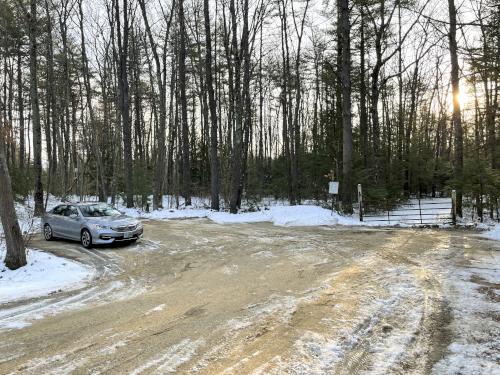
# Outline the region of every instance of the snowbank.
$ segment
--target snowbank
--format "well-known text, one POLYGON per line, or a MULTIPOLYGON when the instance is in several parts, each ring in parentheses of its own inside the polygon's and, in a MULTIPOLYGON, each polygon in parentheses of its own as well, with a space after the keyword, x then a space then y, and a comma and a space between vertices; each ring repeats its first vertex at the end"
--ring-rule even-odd
MULTIPOLYGON (((413 199, 392 212, 390 222, 387 221, 387 214, 383 212, 378 215, 371 214, 364 222, 360 222, 357 214, 350 216, 344 216, 335 211, 317 206, 315 201, 304 201, 302 205, 290 206, 286 201, 267 198, 257 201, 245 200, 239 213, 235 215, 227 212, 228 208, 222 205, 220 213, 210 210, 210 202, 207 198, 199 197, 192 197, 192 205, 186 206, 183 198, 166 195, 163 198, 163 209, 147 212, 140 208, 126 208, 123 200, 119 197, 116 208, 127 215, 136 218, 159 220, 205 218, 219 224, 228 224, 269 222, 279 226, 305 226, 338 225, 379 227, 392 226, 410 227, 421 225, 419 220, 408 221, 419 217, 415 210, 418 206, 418 201, 413 199)), ((425 222, 438 223, 440 227, 449 227, 449 208, 445 208, 446 204, 451 204, 449 199, 445 198, 430 200, 422 200, 420 204, 423 208, 427 208, 425 222), (429 205, 439 203, 438 207, 429 205)), ((30 196, 24 204, 16 202, 16 210, 23 233, 34 233, 40 231, 40 218, 33 218, 34 201, 30 196)), ((47 211, 62 202, 59 198, 50 195, 47 204, 47 211)), ((500 239, 500 230, 497 226, 494 230, 487 233, 486 238, 500 239)), ((68 196, 64 202, 79 202, 80 198, 76 196, 68 196)), ((94 196, 86 196, 84 201, 97 202, 98 198, 94 196)), ((4 233, 0 224, 0 239, 4 233)), ((151 195, 148 200, 153 200, 151 195)), ((478 224, 478 229, 482 228, 478 224)))
MULTIPOLYGON (((193 197, 191 206, 184 206, 184 202, 183 198, 179 198, 179 209, 170 209, 166 208, 159 210, 147 212, 136 208, 128 208, 124 207, 124 202, 120 201, 117 208, 130 217, 161 220, 176 219, 205 218, 219 224, 230 224, 247 223, 270 222, 278 226, 307 226, 330 225, 359 225, 363 224, 357 218, 342 216, 336 212, 308 203, 302 205, 290 206, 285 201, 268 199, 264 199, 257 204, 250 202, 244 202, 242 209, 238 214, 231 214, 226 211, 217 212, 209 209, 210 204, 208 200, 197 197, 193 197), (258 211, 248 212, 250 208, 258 211)), ((175 202, 173 198, 169 196, 163 196, 163 207, 169 207, 175 202)))
POLYGON ((28 264, 24 267, 13 271, 8 269, 3 262, 6 251, 4 244, 0 244, 0 258, 2 261, 0 264, 0 304, 18 300, 32 298, 46 295, 60 291, 67 291, 77 289, 84 286, 87 281, 93 276, 93 269, 73 261, 40 251, 31 249, 27 250, 27 258, 28 264))
POLYGON ((492 229, 486 232, 481 234, 481 236, 487 238, 500 241, 500 224, 498 224, 492 229))
POLYGON ((325 209, 321 207, 312 205, 298 205, 296 206, 272 206, 256 212, 241 212, 237 214, 232 214, 228 212, 218 212, 207 209, 192 208, 188 208, 176 210, 170 210, 166 209, 153 211, 148 213, 134 209, 118 208, 123 212, 132 217, 162 220, 169 219, 206 218, 218 224, 228 224, 270 222, 277 226, 309 226, 332 225, 360 225, 359 220, 352 217, 341 216, 337 212, 325 209))
POLYGON ((270 222, 277 226, 309 226, 332 225, 360 225, 359 220, 349 217, 342 216, 335 212, 317 206, 309 205, 298 205, 296 206, 275 206, 263 211, 245 213, 241 213, 236 215, 223 212, 213 212, 207 215, 208 219, 220 224, 241 223, 270 222))

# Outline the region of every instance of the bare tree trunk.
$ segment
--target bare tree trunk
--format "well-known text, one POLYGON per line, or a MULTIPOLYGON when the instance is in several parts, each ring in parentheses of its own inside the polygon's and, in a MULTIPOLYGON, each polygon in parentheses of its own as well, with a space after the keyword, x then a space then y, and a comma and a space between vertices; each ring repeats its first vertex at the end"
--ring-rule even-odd
POLYGON ((103 202, 107 200, 104 177, 102 159, 102 151, 99 146, 102 135, 97 120, 92 103, 92 93, 90 81, 90 74, 86 49, 84 29, 84 18, 82 6, 83 0, 79 0, 78 4, 79 8, 79 14, 81 42, 81 55, 83 70, 83 77, 86 95, 86 106, 90 115, 90 127, 93 133, 89 136, 92 138, 93 152, 95 153, 96 163, 96 179, 99 201, 103 202))
MULTIPOLYGON (((232 49, 234 69, 234 94, 235 116, 235 129, 233 142, 231 174, 230 197, 230 213, 237 213, 239 199, 241 192, 243 137, 243 103, 241 89, 241 65, 240 52, 238 48, 237 37, 237 16, 234 0, 230 0, 230 12, 232 24, 232 49)), ((243 52, 248 46, 248 0, 244 0, 243 14, 244 23, 240 47, 243 52)))
POLYGON ((53 56, 52 17, 49 6, 48 0, 45 0, 46 26, 47 37, 46 46, 46 78, 47 82, 46 97, 45 134, 46 147, 48 163, 48 172, 47 193, 45 203, 45 210, 48 200, 49 194, 51 191, 51 186, 52 176, 54 172, 53 164, 54 158, 53 153, 56 153, 55 146, 55 140, 53 140, 53 129, 55 125, 56 117, 55 113, 56 109, 56 103, 54 91, 54 61, 53 56))
MULTIPOLYGON (((402 61, 402 50, 400 47, 397 55, 398 57, 398 119, 398 127, 397 150, 397 158, 401 165, 403 161, 403 150, 404 128, 403 98, 403 84, 402 61)), ((402 29, 401 8, 401 2, 402 1, 398 0, 397 6, 398 10, 398 43, 401 47, 402 34, 401 33, 402 29)))
MULTIPOLYGON (((291 165, 292 183, 294 187, 296 203, 300 204, 299 173, 300 175, 299 167, 299 163, 301 144, 300 140, 301 138, 301 133, 299 117, 301 113, 300 109, 302 102, 302 92, 300 74, 301 51, 302 41, 307 12, 309 5, 309 0, 306 0, 305 7, 299 31, 296 22, 295 14, 293 15, 294 23, 298 39, 297 46, 297 50, 295 64, 295 106, 293 123, 294 147, 293 160, 291 165)), ((293 1, 292 3, 292 11, 293 9, 293 1)))
MULTIPOLYGON (((153 210, 163 208, 162 199, 165 184, 166 156, 166 71, 165 60, 162 66, 157 48, 157 44, 154 40, 147 16, 145 4, 145 0, 139 0, 140 5, 145 25, 146 30, 152 51, 156 69, 156 77, 159 93, 159 125, 157 135, 157 143, 158 147, 156 151, 156 160, 153 191, 153 210)), ((174 12, 175 1, 174 1, 167 25, 167 29, 165 37, 165 46, 169 37, 171 24, 174 12)), ((166 51, 163 51, 163 56, 166 56, 166 51)))
POLYGON ((182 129, 182 194, 185 200, 185 206, 191 205, 191 181, 190 158, 189 129, 187 115, 186 79, 186 38, 187 38, 185 26, 184 4, 184 0, 179 0, 178 9, 178 17, 180 38, 179 59, 179 83, 180 97, 182 129))
POLYGON ((17 48, 19 48, 17 59, 17 91, 18 89, 17 97, 19 117, 19 166, 21 170, 24 170, 25 164, 25 136, 24 113, 24 104, 23 91, 22 64, 21 45, 17 48))
POLYGON ((0 217, 2 225, 4 229, 7 250, 5 259, 5 263, 8 268, 12 270, 19 268, 27 264, 26 259, 25 245, 17 218, 14 206, 14 199, 12 191, 10 175, 8 170, 4 147, 6 127, 2 114, 0 114, 0 140, 0 217))
POLYGON ((456 184, 457 202, 457 215, 462 218, 463 172, 463 134, 461 118, 461 111, 459 99, 460 84, 459 75, 459 70, 456 35, 457 23, 457 15, 454 0, 448 0, 449 10, 450 29, 449 34, 449 44, 451 64, 451 78, 453 101, 453 109, 452 120, 454 132, 454 146, 455 150, 454 163, 454 171, 456 184))
POLYGON ((348 213, 352 213, 352 197, 351 193, 352 187, 352 171, 353 167, 352 156, 352 130, 351 107, 351 80, 350 76, 351 70, 350 28, 349 5, 349 0, 338 0, 338 5, 340 12, 340 34, 341 38, 340 42, 342 46, 341 65, 341 70, 340 74, 342 95, 342 114, 343 136, 343 155, 342 159, 343 171, 342 202, 343 210, 348 213))
POLYGON ((37 35, 38 31, 37 22, 37 0, 30 0, 30 12, 28 16, 29 23, 30 67, 30 89, 32 116, 33 147, 34 159, 34 172, 35 176, 34 197, 35 203, 34 216, 40 216, 44 213, 43 200, 42 173, 42 162, 41 158, 42 150, 42 139, 39 107, 38 88, 37 65, 37 35))
POLYGON ((282 0, 278 2, 281 23, 281 35, 282 57, 282 83, 280 99, 282 110, 282 127, 283 149, 283 154, 285 161, 285 166, 288 185, 288 198, 291 205, 295 205, 295 191, 293 181, 291 163, 292 155, 290 133, 289 118, 291 118, 292 114, 289 110, 289 101, 291 88, 289 82, 290 71, 289 60, 288 35, 287 31, 288 27, 287 23, 286 4, 285 0, 282 0), (283 10, 281 7, 282 3, 283 10))
POLYGON ((365 50, 365 41, 364 10, 362 6, 360 10, 361 18, 360 52, 360 104, 360 134, 361 152, 363 159, 363 164, 366 169, 368 166, 368 117, 366 101, 367 94, 366 79, 365 50))
POLYGON ((218 133, 217 116, 215 96, 213 85, 212 62, 212 42, 210 26, 209 0, 204 0, 204 12, 205 34, 206 49, 205 60, 205 64, 206 84, 208 92, 209 106, 211 123, 210 128, 210 159, 211 181, 211 208, 215 210, 219 210, 219 193, 220 189, 219 182, 219 167, 218 144, 218 133))
POLYGON ((123 0, 123 32, 121 29, 121 25, 119 6, 119 0, 115 0, 116 24, 117 35, 119 55, 119 77, 118 84, 120 96, 120 111, 122 123, 123 139, 123 147, 125 182, 126 205, 129 208, 134 206, 133 195, 134 191, 133 182, 132 140, 129 107, 129 87, 127 62, 128 58, 129 29, 128 14, 128 0, 123 0))

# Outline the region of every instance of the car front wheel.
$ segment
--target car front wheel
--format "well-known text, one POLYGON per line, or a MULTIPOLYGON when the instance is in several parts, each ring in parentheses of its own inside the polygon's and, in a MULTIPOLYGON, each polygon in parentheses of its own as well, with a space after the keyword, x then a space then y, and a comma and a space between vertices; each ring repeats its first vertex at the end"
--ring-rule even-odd
POLYGON ((92 246, 92 237, 90 233, 87 229, 84 229, 81 233, 81 243, 84 248, 91 248, 92 246))
POLYGON ((49 224, 45 224, 43 234, 44 232, 44 237, 46 241, 49 241, 53 239, 53 234, 51 226, 49 224))

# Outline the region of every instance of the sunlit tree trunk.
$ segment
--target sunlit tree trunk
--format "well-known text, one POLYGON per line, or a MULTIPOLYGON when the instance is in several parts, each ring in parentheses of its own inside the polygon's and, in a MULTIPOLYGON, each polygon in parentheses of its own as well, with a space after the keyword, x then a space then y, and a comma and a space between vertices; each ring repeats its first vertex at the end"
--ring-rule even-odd
POLYGON ((461 109, 459 99, 460 88, 459 69, 456 34, 457 28, 457 15, 454 0, 448 0, 450 28, 449 33, 449 45, 451 64, 451 79, 453 102, 453 110, 452 119, 454 134, 454 177, 457 196, 457 215, 462 218, 463 172, 463 135, 461 113, 461 109))

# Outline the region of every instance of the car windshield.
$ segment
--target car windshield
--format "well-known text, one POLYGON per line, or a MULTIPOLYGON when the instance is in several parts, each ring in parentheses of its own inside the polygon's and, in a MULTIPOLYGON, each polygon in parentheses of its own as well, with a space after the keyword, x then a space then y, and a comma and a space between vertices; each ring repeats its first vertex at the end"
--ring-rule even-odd
POLYGON ((117 210, 110 206, 105 204, 91 204, 93 205, 88 205, 80 206, 80 209, 84 217, 96 217, 113 216, 117 216, 122 214, 117 210))

